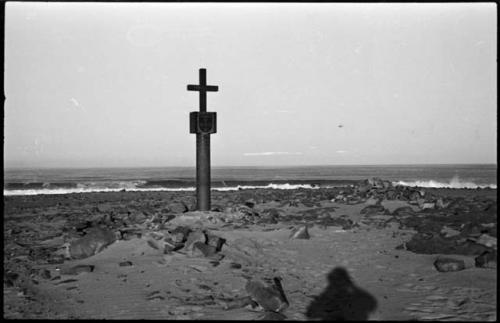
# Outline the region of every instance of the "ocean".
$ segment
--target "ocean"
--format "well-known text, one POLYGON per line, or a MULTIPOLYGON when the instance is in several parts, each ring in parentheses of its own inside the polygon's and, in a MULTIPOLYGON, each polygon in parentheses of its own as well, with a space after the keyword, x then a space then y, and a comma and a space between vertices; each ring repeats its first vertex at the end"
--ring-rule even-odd
MULTIPOLYGON (((222 191, 257 188, 280 189, 293 189, 297 188, 314 189, 322 187, 338 187, 352 185, 362 180, 374 177, 392 181, 393 185, 451 188, 497 188, 497 164, 468 164, 466 165, 387 165, 347 166, 311 166, 289 167, 211 167, 212 189, 222 191)), ((4 169, 4 196, 15 195, 57 194, 120 191, 124 189, 130 191, 195 191, 195 167, 149 167, 147 168, 96 168, 4 169)))

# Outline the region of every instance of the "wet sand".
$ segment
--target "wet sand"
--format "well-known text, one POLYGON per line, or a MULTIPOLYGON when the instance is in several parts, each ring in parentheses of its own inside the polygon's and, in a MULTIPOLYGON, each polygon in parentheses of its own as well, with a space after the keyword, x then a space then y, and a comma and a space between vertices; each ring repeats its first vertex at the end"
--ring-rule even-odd
POLYGON ((384 320, 496 320, 496 259, 483 268, 476 267, 475 260, 481 252, 496 251, 496 190, 387 188, 369 184, 368 188, 301 190, 278 190, 260 189, 212 193, 212 212, 196 212, 194 192, 128 192, 4 197, 4 318, 87 319, 253 319, 309 320, 313 319, 384 320), (226 240, 219 251, 208 255, 195 248, 166 249, 163 244, 181 226, 226 240), (113 232, 117 239, 95 255, 81 259, 65 259, 63 244, 77 241, 97 227, 113 232), (247 287, 249 281, 268 281, 280 276, 287 307, 277 313, 266 309, 265 302, 252 294, 257 306, 239 302, 250 294, 247 287), (439 273, 434 264, 436 258, 444 256, 463 261, 466 269, 439 273), (291 234, 306 225, 309 239, 292 239, 291 234), (452 246, 448 249, 424 244, 435 239, 443 239, 452 246))

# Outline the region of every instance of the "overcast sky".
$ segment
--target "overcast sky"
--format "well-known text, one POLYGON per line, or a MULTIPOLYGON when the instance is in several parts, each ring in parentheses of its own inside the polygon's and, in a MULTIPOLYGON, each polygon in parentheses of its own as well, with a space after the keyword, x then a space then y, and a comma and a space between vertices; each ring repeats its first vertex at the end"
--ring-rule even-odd
POLYGON ((456 163, 496 163, 497 109, 496 73, 497 17, 495 3, 421 4, 301 4, 85 3, 48 3, 10 2, 6 4, 5 37, 5 80, 4 159, 5 167, 188 166, 195 166, 195 135, 189 133, 189 112, 198 110, 198 92, 186 91, 186 84, 198 84, 198 68, 206 68, 208 84, 219 85, 219 92, 208 92, 208 111, 217 111, 218 133, 211 136, 212 165, 300 165, 456 163))

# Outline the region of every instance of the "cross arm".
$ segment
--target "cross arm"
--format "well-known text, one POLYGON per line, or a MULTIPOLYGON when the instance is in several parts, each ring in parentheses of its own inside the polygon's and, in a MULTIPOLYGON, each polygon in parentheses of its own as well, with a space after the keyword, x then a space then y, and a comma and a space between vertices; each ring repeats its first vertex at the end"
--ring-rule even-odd
POLYGON ((218 90, 218 86, 210 85, 187 85, 187 90, 190 91, 206 91, 217 92, 218 90))

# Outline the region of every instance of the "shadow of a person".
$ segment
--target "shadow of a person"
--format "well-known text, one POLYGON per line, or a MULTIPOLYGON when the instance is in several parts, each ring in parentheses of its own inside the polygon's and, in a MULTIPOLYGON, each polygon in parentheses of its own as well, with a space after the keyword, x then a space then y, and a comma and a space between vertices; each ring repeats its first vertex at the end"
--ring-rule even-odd
POLYGON ((377 306, 377 301, 371 294, 355 286, 346 270, 341 267, 335 267, 328 275, 329 284, 325 290, 310 303, 307 309, 306 316, 311 319, 330 320, 368 320, 369 314, 375 310, 377 306))

